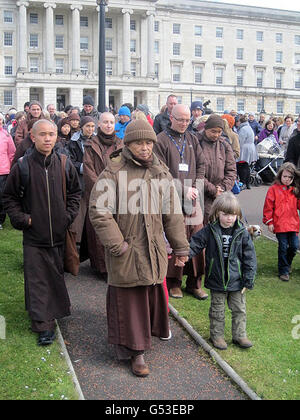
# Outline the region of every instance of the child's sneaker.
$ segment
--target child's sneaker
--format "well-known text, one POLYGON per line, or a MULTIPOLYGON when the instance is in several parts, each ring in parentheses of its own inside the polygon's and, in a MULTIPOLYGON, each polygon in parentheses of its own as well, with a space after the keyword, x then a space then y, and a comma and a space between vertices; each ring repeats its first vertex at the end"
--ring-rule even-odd
POLYGON ((227 344, 224 339, 225 338, 220 337, 215 339, 210 338, 210 340, 215 348, 216 348, 220 350, 226 350, 227 348, 227 344))
POLYGON ((287 282, 289 281, 289 274, 284 274, 279 276, 280 280, 287 282))

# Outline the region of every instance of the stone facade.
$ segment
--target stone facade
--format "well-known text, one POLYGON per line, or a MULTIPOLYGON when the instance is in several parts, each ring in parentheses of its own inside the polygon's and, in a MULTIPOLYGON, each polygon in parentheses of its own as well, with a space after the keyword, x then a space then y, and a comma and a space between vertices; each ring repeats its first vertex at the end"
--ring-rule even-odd
MULTIPOLYGON (((124 103, 147 103, 154 114, 158 111, 170 93, 178 95, 180 101, 187 104, 196 99, 211 100, 211 108, 219 112, 230 109, 258 112, 264 108, 267 113, 284 114, 300 114, 300 12, 296 12, 192 0, 109 0, 106 10, 106 103, 118 107, 124 103)), ((58 108, 70 104, 82 107, 82 97, 87 94, 92 95, 97 103, 98 80, 98 10, 96 0, 17 0, 0 0, 0 108, 3 112, 12 106, 22 109, 25 101, 39 99, 45 107, 48 103, 56 103, 58 108)))

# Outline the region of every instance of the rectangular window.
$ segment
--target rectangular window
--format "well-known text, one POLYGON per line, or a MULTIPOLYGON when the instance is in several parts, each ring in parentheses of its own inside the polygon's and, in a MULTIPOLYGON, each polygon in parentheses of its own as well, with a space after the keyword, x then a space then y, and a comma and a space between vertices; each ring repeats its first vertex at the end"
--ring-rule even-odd
POLYGON ((260 62, 264 61, 263 60, 263 50, 259 49, 256 51, 256 60, 260 62))
POLYGON ((256 86, 261 88, 262 86, 263 88, 263 71, 259 71, 261 70, 257 71, 256 76, 256 86))
POLYGON ((300 114, 300 102, 296 102, 295 108, 295 112, 296 114, 300 114))
POLYGON ((30 13, 30 24, 36 24, 40 23, 38 21, 38 14, 36 13, 30 13))
POLYGON ((276 89, 281 89, 282 87, 283 74, 280 72, 276 72, 275 75, 275 85, 276 89))
POLYGON ((238 99, 237 104, 237 112, 242 113, 246 112, 245 111, 245 100, 243 99, 238 99))
POLYGON ((105 18, 105 28, 108 29, 112 29, 112 18, 105 18))
POLYGON ((181 80, 181 66, 179 65, 175 65, 175 63, 172 67, 172 78, 173 82, 180 82, 181 80))
POLYGON ((88 37, 80 37, 80 50, 88 50, 88 37))
POLYGON ((217 112, 223 112, 225 108, 225 102, 224 98, 217 98, 217 112))
POLYGON ((30 47, 33 48, 37 48, 38 46, 38 34, 30 34, 30 47))
POLYGON ((4 57, 4 74, 7 75, 12 75, 13 73, 13 57, 12 57, 8 56, 10 57, 4 57))
POLYGON ((156 78, 159 78, 159 63, 155 63, 155 74, 156 78))
POLYGON ((203 68, 200 66, 195 66, 194 77, 195 84, 196 83, 202 83, 203 73, 203 68))
POLYGON ((131 76, 136 77, 136 63, 135 61, 131 61, 131 76))
POLYGON ((64 36, 62 35, 56 35, 55 40, 55 48, 58 49, 63 49, 64 47, 64 36))
POLYGON ((295 79, 295 87, 296 89, 300 89, 300 72, 298 72, 297 74, 296 72, 295 79))
POLYGON ((156 40, 154 42, 154 52, 157 54, 159 54, 159 42, 160 41, 156 40))
POLYGON ((39 71, 39 61, 38 57, 31 57, 30 60, 30 72, 33 73, 38 73, 39 71))
POLYGON ((219 38, 223 38, 223 27, 216 27, 216 37, 219 38))
POLYGON ((181 30, 181 25, 177 23, 173 23, 173 34, 180 34, 181 30))
POLYGON ((136 21, 134 20, 130 20, 130 30, 135 31, 136 31, 136 21))
POLYGON ((263 38, 263 32, 261 31, 257 31, 256 34, 256 40, 259 41, 263 41, 264 36, 263 38))
POLYGON ((88 74, 89 69, 89 65, 88 60, 80 60, 80 68, 81 74, 86 75, 88 74))
POLYGON ((4 32, 4 46, 12 46, 13 44, 13 34, 10 32, 4 32))
POLYGON ((86 27, 90 26, 88 24, 88 17, 86 16, 80 16, 80 26, 82 27, 86 27))
POLYGON ((12 11, 8 11, 4 10, 3 15, 3 22, 6 23, 13 23, 13 13, 12 11))
POLYGON ((276 51, 276 63, 282 63, 283 57, 283 52, 281 51, 276 51))
POLYGON ((244 56, 244 48, 237 48, 236 53, 236 59, 241 60, 243 60, 244 56))
POLYGON ((222 85, 223 83, 223 76, 224 72, 223 68, 217 68, 216 71, 216 84, 218 85, 222 85))
POLYGON ((195 44, 195 57, 202 57, 202 45, 198 44, 195 44))
POLYGON ((223 57, 223 46, 216 46, 216 58, 218 58, 222 59, 223 57))
POLYGON ((181 44, 179 43, 173 43, 173 55, 179 56, 180 54, 180 50, 181 44))
POLYGON ((130 52, 135 53, 136 51, 136 41, 135 39, 131 39, 130 42, 130 52))
POLYGON ((300 64, 300 53, 295 53, 295 64, 300 64))
POLYGON ((4 104, 5 106, 9 106, 13 105, 13 94, 12 90, 4 90, 4 104))
POLYGON ((106 38, 105 41, 105 50, 108 51, 112 51, 112 38, 106 38))
POLYGON ((64 59, 62 58, 58 58, 60 59, 56 59, 56 74, 63 74, 64 72, 64 59))
POLYGON ((160 24, 159 26, 159 21, 154 21, 154 30, 155 32, 159 32, 159 30, 160 24))
POLYGON ((240 40, 243 40, 244 38, 244 30, 242 29, 237 29, 236 34, 236 38, 240 40))
POLYGON ((244 70, 242 69, 237 69, 237 80, 236 78, 237 86, 241 87, 242 85, 243 87, 244 81, 244 70))
POLYGON ((63 26, 64 24, 64 16, 62 15, 55 15, 55 24, 59 26, 63 26))
POLYGON ((259 113, 263 110, 262 109, 263 102, 261 98, 257 100, 257 113, 259 113))
POLYGON ((300 45, 300 35, 295 35, 294 39, 295 41, 295 45, 300 45))
POLYGON ((107 61, 106 59, 106 75, 108 76, 112 76, 113 74, 113 65, 112 61, 107 61))
POLYGON ((282 100, 278 101, 277 102, 277 108, 276 112, 279 113, 283 114, 284 110, 284 101, 280 101, 282 100))
POLYGON ((195 25, 195 36, 202 36, 202 26, 198 25, 195 25))
POLYGON ((282 43, 283 41, 283 34, 281 33, 276 33, 276 37, 275 40, 276 38, 276 43, 282 43))

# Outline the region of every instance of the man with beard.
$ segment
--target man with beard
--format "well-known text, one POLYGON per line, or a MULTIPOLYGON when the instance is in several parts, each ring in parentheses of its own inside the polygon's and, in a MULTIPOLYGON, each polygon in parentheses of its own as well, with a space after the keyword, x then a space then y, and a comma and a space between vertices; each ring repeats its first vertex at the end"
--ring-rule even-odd
MULTIPOLYGON (((187 130, 189 125, 191 116, 189 106, 177 104, 173 108, 170 116, 171 124, 162 132, 157 137, 158 141, 154 147, 154 151, 157 155, 168 167, 172 176, 177 182, 179 192, 179 196, 183 205, 183 212, 185 217, 186 233, 188 241, 192 235, 202 228, 203 216, 198 200, 203 192, 201 188, 205 173, 205 167, 203 154, 196 136, 187 130)), ((201 287, 201 277, 204 272, 204 267, 203 254, 194 258, 186 264, 185 271, 187 275, 186 291, 198 299, 202 300, 209 297, 201 287)), ((182 279, 184 272, 182 267, 175 266, 174 254, 169 261, 167 277, 167 284, 171 298, 182 298, 183 294, 181 288, 182 279)))

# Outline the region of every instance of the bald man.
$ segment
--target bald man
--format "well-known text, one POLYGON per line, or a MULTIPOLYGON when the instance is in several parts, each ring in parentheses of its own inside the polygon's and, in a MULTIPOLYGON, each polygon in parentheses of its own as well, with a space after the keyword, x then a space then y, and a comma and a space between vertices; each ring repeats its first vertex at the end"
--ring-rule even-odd
POLYGON ((31 320, 32 331, 38 333, 38 345, 51 345, 55 337, 55 320, 70 315, 70 302, 64 279, 64 270, 63 259, 66 230, 75 218, 78 212, 81 195, 81 191, 78 176, 75 168, 69 159, 67 159, 65 172, 66 184, 66 203, 63 194, 63 182, 61 157, 53 150, 57 137, 57 126, 52 122, 42 118, 33 125, 31 137, 35 145, 32 153, 19 159, 18 163, 14 165, 8 178, 4 194, 5 207, 14 228, 18 229, 23 231, 24 268, 25 292, 25 304, 31 320))
MULTIPOLYGON (((85 199, 87 204, 89 202, 90 194, 95 182, 100 174, 105 169, 109 155, 118 149, 123 147, 123 141, 116 136, 115 131, 115 118, 113 114, 109 112, 105 112, 100 115, 98 126, 97 135, 92 137, 92 139, 87 141, 85 145, 85 151, 83 159, 83 174, 85 189, 85 199)), ((91 268, 97 273, 100 278, 105 280, 107 276, 104 254, 104 248, 96 235, 93 227, 90 222, 88 214, 86 220, 87 242, 87 255, 90 260, 91 268)))
MULTIPOLYGON (((185 217, 187 240, 202 227, 202 211, 200 207, 200 203, 204 193, 203 188, 204 184, 205 168, 204 158, 201 147, 195 135, 187 130, 189 125, 191 116, 189 107, 185 105, 177 104, 172 109, 170 116, 171 126, 167 128, 157 136, 158 141, 154 147, 154 152, 168 167, 179 188, 179 192, 185 217), (196 218, 195 212, 201 216, 196 218)), ((175 265, 174 255, 169 261, 167 279, 167 283, 169 291, 171 297, 178 298, 182 298, 183 294, 181 288, 183 274, 187 274, 186 291, 198 299, 202 300, 207 298, 208 296, 201 287, 201 277, 204 272, 204 260, 202 254, 188 262, 184 269, 175 265)))

